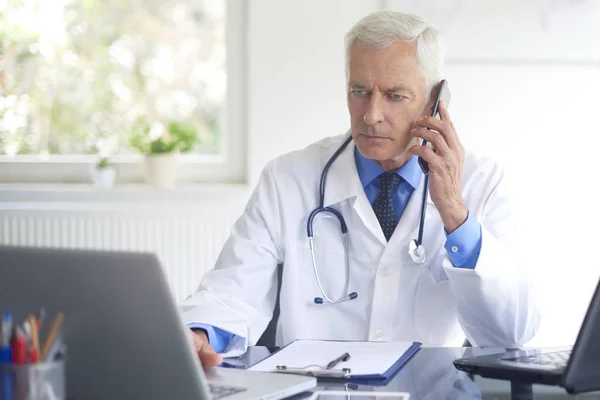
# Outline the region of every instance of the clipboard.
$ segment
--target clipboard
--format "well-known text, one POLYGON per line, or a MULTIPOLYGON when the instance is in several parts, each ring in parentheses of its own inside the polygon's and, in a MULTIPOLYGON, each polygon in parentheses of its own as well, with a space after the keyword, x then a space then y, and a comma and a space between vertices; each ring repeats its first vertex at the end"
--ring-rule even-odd
POLYGON ((304 375, 307 376, 311 376, 319 378, 331 378, 342 379, 349 378, 351 373, 351 368, 333 369, 326 369, 321 366, 316 366, 320 369, 307 369, 312 366, 308 366, 303 368, 297 367, 288 367, 284 365, 279 365, 274 372, 283 373, 304 375))
POLYGON ((265 359, 249 368, 250 371, 272 372, 304 375, 318 378, 352 380, 359 381, 381 381, 386 380, 397 373, 421 347, 421 342, 364 342, 342 341, 296 340, 265 359), (343 355, 349 353, 348 360, 340 361, 343 355), (336 358, 331 355, 341 355, 336 358), (334 366, 330 365, 335 362, 334 366))

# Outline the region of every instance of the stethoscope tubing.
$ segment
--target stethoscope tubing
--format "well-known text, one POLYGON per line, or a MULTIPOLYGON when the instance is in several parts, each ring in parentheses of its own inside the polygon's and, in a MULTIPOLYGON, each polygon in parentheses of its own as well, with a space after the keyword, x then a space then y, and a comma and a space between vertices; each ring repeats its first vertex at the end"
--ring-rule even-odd
MULTIPOLYGON (((324 304, 325 301, 330 304, 338 304, 345 301, 354 299, 358 297, 357 292, 348 293, 350 273, 349 266, 349 259, 347 230, 347 225, 343 216, 339 211, 331 207, 324 207, 326 181, 328 172, 332 164, 345 149, 352 140, 351 134, 329 159, 322 172, 319 185, 319 206, 310 213, 307 223, 307 233, 314 273, 323 298, 315 297, 314 304, 324 304), (325 291, 318 272, 316 261, 314 243, 314 230, 313 228, 314 220, 319 213, 325 213, 327 212, 333 214, 339 221, 343 239, 345 258, 345 280, 342 295, 336 299, 328 296, 325 291)), ((429 179, 429 171, 423 171, 425 180, 422 195, 418 234, 417 239, 412 241, 416 244, 413 255, 409 245, 409 254, 415 263, 422 264, 425 260, 425 250, 422 245, 428 193, 429 179)))

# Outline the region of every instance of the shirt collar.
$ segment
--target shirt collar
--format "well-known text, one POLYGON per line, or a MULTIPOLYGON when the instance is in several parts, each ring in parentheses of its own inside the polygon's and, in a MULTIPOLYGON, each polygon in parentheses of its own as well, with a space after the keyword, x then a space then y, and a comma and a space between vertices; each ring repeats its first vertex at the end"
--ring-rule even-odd
MULTIPOLYGON (((364 188, 385 171, 373 160, 366 158, 359 152, 356 146, 354 150, 357 169, 361 183, 364 188)), ((418 187, 422 175, 417 156, 413 156, 399 168, 394 171, 413 187, 414 190, 418 187)))

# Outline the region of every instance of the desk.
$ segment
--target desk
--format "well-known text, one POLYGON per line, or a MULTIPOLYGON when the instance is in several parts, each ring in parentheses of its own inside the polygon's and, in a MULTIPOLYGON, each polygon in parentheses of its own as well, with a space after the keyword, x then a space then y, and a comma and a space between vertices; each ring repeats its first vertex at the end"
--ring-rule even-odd
MULTIPOLYGON (((443 348, 423 347, 417 353, 397 374, 383 385, 379 383, 348 383, 332 381, 320 381, 316 390, 344 390, 351 394, 354 390, 367 391, 372 391, 375 397, 377 391, 396 392, 410 392, 410 400, 472 400, 476 399, 493 400, 548 400, 571 399, 600 400, 600 392, 569 396, 562 388, 487 379, 477 376, 471 377, 463 372, 456 370, 452 363, 454 359, 465 356, 499 353, 505 349, 459 348, 443 348)), ((238 359, 224 359, 227 363, 236 364, 241 367, 253 365, 270 354, 270 350, 264 347, 251 347, 248 352, 238 359)), ((310 395, 304 394, 293 397, 293 400, 308 399, 310 395)))

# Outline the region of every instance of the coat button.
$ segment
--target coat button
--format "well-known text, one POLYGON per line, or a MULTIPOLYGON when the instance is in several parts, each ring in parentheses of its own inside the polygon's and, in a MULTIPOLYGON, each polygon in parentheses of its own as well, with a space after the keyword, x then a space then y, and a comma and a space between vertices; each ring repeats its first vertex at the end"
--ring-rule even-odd
POLYGON ((391 271, 390 269, 386 267, 379 270, 378 275, 381 277, 387 277, 391 275, 391 271))
POLYGON ((385 332, 381 329, 377 329, 375 333, 377 339, 381 339, 385 337, 385 332))

